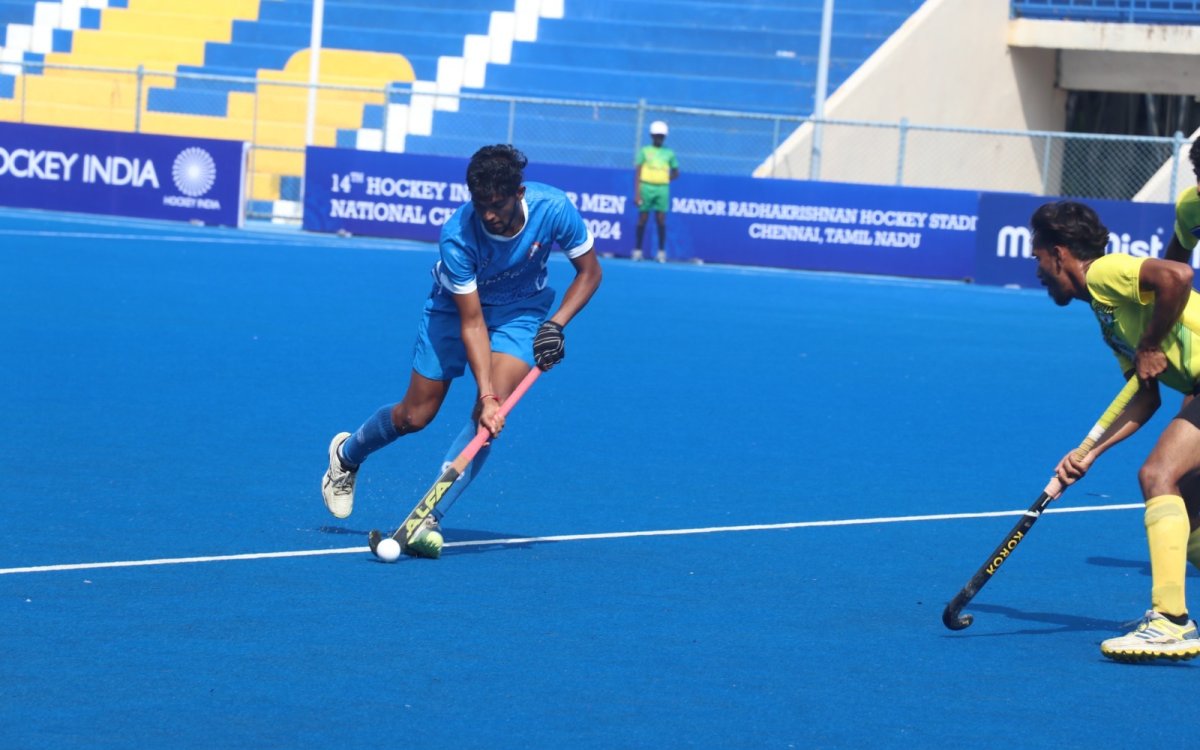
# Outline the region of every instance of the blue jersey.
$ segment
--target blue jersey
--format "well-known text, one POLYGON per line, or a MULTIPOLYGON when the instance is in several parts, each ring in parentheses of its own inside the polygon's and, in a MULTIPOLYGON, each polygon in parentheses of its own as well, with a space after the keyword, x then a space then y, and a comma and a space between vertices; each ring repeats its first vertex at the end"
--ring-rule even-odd
POLYGON ((440 259, 433 267, 435 286, 433 295, 434 309, 457 311, 451 294, 466 294, 477 290, 483 307, 509 305, 538 295, 547 285, 547 265, 552 245, 557 244, 572 259, 592 250, 593 238, 580 214, 563 191, 541 183, 525 182, 525 194, 520 206, 526 220, 522 229, 513 238, 488 233, 478 218, 472 202, 462 205, 443 227, 440 240, 440 259))

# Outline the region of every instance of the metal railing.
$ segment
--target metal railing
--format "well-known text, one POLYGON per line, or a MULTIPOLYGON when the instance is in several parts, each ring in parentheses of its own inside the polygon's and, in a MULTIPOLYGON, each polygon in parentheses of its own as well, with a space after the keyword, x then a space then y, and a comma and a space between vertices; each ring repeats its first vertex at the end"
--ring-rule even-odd
MULTIPOLYGON (((1182 132, 1170 137, 1144 137, 970 128, 900 122, 879 122, 658 106, 651 103, 562 100, 467 93, 446 96, 400 83, 381 88, 325 85, 317 87, 314 145, 464 157, 486 143, 508 142, 520 146, 532 161, 631 169, 635 151, 647 140, 646 125, 657 118, 670 122, 669 144, 679 155, 683 172, 994 191, 1008 191, 1089 198, 1170 201, 1194 181, 1182 132)), ((308 83, 229 76, 16 62, 0 64, 0 74, 12 75, 12 98, 0 98, 0 120, 124 131, 229 138, 251 144, 249 217, 298 220, 303 178, 308 83)))

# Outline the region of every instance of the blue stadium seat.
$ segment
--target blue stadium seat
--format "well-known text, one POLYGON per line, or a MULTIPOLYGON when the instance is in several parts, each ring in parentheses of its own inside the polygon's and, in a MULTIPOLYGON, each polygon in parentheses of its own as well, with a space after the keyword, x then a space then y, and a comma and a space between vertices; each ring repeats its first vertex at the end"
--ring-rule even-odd
POLYGON ((1013 16, 1050 20, 1094 21, 1098 22, 1185 25, 1200 25, 1200 0, 1012 0, 1013 16))
MULTIPOLYGON (((530 118, 526 104, 515 128, 510 130, 508 107, 471 99, 460 100, 458 112, 436 111, 432 136, 407 135, 405 151, 463 156, 484 141, 512 138, 535 159, 628 167, 638 124, 635 104, 804 116, 813 107, 823 0, 608 0, 601 2, 566 1, 563 19, 540 19, 537 42, 515 42, 510 64, 487 66, 485 88, 474 93, 621 103, 598 119, 593 111, 559 107, 530 118)), ((419 81, 435 80, 440 56, 461 56, 466 34, 487 34, 493 10, 512 12, 515 0, 442 0, 437 4, 415 0, 325 0, 324 47, 401 54, 411 63, 419 81)), ((207 44, 203 65, 181 66, 180 73, 254 78, 260 70, 279 70, 309 42, 312 0, 262 1, 258 19, 234 21, 230 42, 207 44)), ((845 81, 921 4, 922 0, 838 0, 835 6, 829 91, 845 81)), ((706 140, 735 138, 744 152, 730 158, 689 161, 689 168, 749 173, 775 145, 770 125, 737 125, 743 131, 730 134, 730 121, 691 119, 671 136, 676 149, 702 155, 706 140)), ((172 89, 151 89, 147 99, 150 110, 219 116, 226 114, 228 93, 254 90, 254 84, 180 78, 172 89)), ((387 122, 382 105, 364 107, 361 128, 379 130, 387 122)), ((352 148, 359 142, 356 130, 339 130, 336 143, 352 148)), ((399 86, 391 101, 408 102, 407 87, 399 86)))
MULTIPOLYGON (((511 64, 487 67, 485 94, 635 103, 641 100, 653 105, 802 116, 812 112, 823 2, 819 0, 749 0, 740 3, 733 0, 611 0, 601 3, 566 2, 563 20, 541 20, 537 42, 514 44, 511 64)), ((535 159, 627 167, 633 155, 630 140, 637 123, 633 111, 625 110, 625 120, 600 123, 564 108, 531 123, 526 113, 519 118, 512 138, 535 159)), ((921 0, 839 0, 835 7, 829 85, 833 92, 921 5, 921 0)), ((488 136, 501 140, 509 131, 507 110, 488 102, 461 100, 458 112, 436 112, 432 136, 407 136, 405 150, 416 153, 467 154, 488 136)), ((776 145, 769 124, 754 132, 734 135, 743 152, 738 156, 689 163, 689 168, 749 174, 776 145)), ((678 150, 703 155, 706 139, 729 138, 730 121, 688 119, 687 128, 674 130, 671 144, 678 150)), ((363 127, 381 128, 382 112, 367 111, 363 127)), ((403 40, 404 49, 420 49, 420 41, 403 40)), ((430 77, 415 65, 421 79, 430 77)))
POLYGON ((29 24, 33 22, 35 6, 34 0, 0 0, 0 27, 13 23, 29 24))

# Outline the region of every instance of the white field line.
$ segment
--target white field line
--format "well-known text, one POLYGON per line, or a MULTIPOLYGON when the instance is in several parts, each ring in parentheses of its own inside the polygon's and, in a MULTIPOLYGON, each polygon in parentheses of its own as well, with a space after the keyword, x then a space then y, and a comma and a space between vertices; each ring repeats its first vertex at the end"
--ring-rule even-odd
MULTIPOLYGON (((561 535, 447 542, 444 547, 478 547, 645 537, 672 536, 842 526, 971 519, 1024 515, 1026 510, 866 518, 676 529, 561 535)), ((368 553, 368 546, 343 548, 257 553, 66 564, 8 568, 0 568, 0 575, 183 564, 368 553)), ((1070 513, 1143 509, 1144 503, 1072 507, 1048 509, 1045 513, 1070 513)))

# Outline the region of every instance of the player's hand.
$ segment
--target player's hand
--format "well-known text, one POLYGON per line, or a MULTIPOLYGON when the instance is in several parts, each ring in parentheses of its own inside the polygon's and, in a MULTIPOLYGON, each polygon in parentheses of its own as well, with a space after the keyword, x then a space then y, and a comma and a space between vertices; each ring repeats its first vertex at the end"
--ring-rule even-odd
POLYGON ((1165 353, 1158 346, 1140 345, 1137 349, 1135 355, 1135 365, 1138 378, 1143 383, 1148 383, 1156 378, 1167 369, 1168 363, 1165 353))
POLYGON ((639 207, 642 205, 643 200, 639 190, 634 197, 635 205, 639 207))
POLYGON ((504 417, 500 412, 500 403, 494 396, 485 396, 480 399, 478 407, 478 423, 488 429, 493 437, 497 437, 500 433, 504 426, 505 421, 504 417))
POLYGON ((562 326, 548 319, 539 328, 533 341, 534 358, 537 365, 542 371, 547 371, 562 360, 565 354, 565 342, 562 326))
POLYGON ((1081 460, 1075 456, 1073 452, 1069 452, 1058 464, 1055 471, 1055 475, 1064 488, 1083 478, 1091 466, 1091 461, 1088 456, 1081 460))

